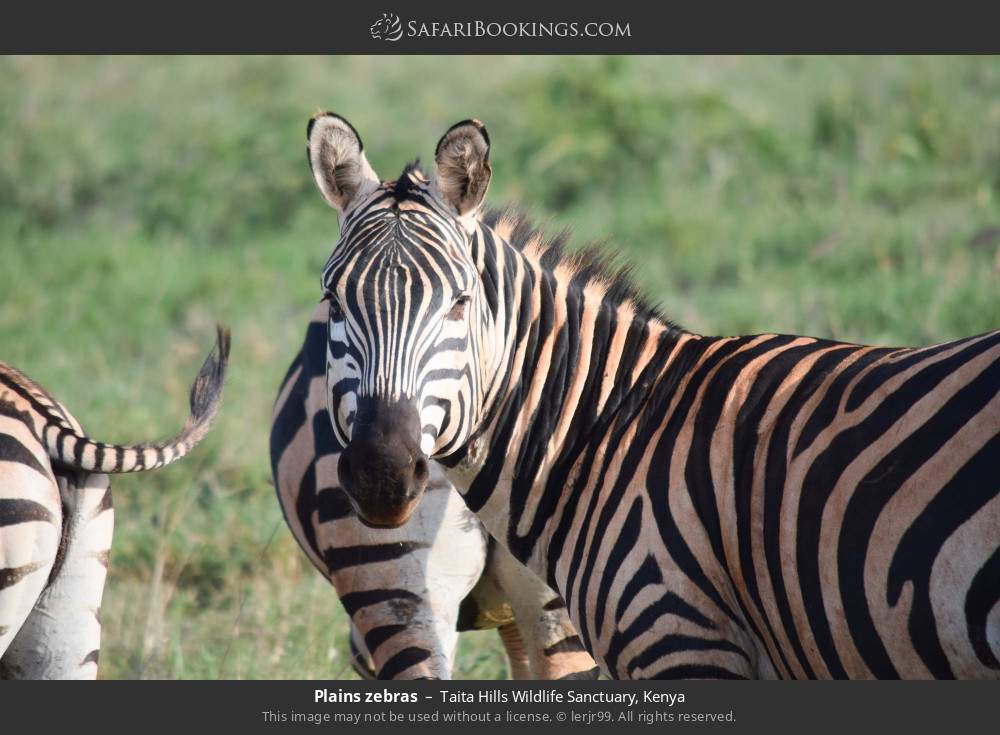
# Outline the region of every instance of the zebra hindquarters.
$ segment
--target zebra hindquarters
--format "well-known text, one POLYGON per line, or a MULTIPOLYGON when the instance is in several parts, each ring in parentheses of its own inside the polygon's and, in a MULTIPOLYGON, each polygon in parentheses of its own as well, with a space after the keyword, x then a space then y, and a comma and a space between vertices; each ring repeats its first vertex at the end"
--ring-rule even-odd
POLYGON ((97 677, 101 629, 99 615, 111 546, 114 516, 108 475, 96 474, 58 475, 57 479, 66 510, 64 538, 60 557, 44 589, 3 659, 4 677, 22 679, 93 679, 97 677))
MULTIPOLYGON (((20 438, 8 427, 0 426, 0 542, 0 678, 16 678, 16 670, 10 664, 14 657, 12 645, 44 590, 58 553, 62 532, 62 507, 58 490, 52 478, 49 461, 40 445, 20 438), (11 451, 17 441, 17 451, 11 451)), ((26 426, 19 424, 13 428, 26 434, 26 426)))

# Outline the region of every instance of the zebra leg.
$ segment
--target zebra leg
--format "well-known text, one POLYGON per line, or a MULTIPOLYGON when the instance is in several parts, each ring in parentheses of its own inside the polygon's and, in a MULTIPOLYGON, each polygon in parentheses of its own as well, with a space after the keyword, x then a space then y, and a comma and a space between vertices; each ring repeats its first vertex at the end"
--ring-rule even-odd
POLYGON ((363 642, 363 638, 356 626, 352 623, 350 627, 350 638, 351 666, 361 679, 368 680, 374 680, 377 678, 374 663, 367 652, 363 642))
POLYGON ((66 511, 66 530, 61 559, 48 584, 3 658, 4 674, 19 679, 95 679, 97 674, 101 626, 98 618, 113 533, 113 514, 109 478, 103 474, 86 474, 78 476, 59 476, 58 480, 66 511))
MULTIPOLYGON (((497 543, 490 569, 507 598, 514 613, 515 623, 523 640, 521 650, 529 661, 531 674, 538 679, 593 679, 599 676, 600 670, 584 647, 570 619, 563 600, 536 575, 520 563, 504 548, 497 543)), ((509 655, 508 638, 512 634, 502 626, 499 631, 509 655)), ((513 655, 511 658, 513 678, 527 678, 517 676, 513 655)))
MULTIPOLYGON (((381 586, 402 597, 388 600, 389 612, 396 618, 379 638, 381 644, 372 652, 380 678, 451 678, 458 638, 458 620, 461 603, 481 576, 486 563, 486 534, 478 520, 467 508, 463 500, 450 485, 433 480, 420 507, 404 528, 393 531, 375 531, 380 539, 387 534, 404 532, 413 551, 385 565, 375 565, 392 568, 381 572, 381 586), (415 663, 411 668, 402 668, 411 659, 415 663)), ((351 617, 357 623, 366 623, 364 611, 351 617)), ((375 638, 373 629, 368 629, 366 641, 375 638)), ((439 469, 432 464, 432 477, 438 477, 439 469)))
POLYGON ((520 631, 516 621, 499 626, 498 632, 507 654, 512 679, 519 680, 529 680, 533 678, 530 660, 520 631))
MULTIPOLYGON (((485 564, 485 533, 455 491, 445 484, 432 487, 410 521, 398 530, 367 529, 352 514, 314 525, 318 554, 327 566, 327 574, 351 619, 352 666, 364 678, 368 672, 358 666, 370 667, 380 679, 450 678, 458 639, 457 623, 461 602, 479 577, 485 564)), ((317 478, 330 479, 336 454, 317 460, 317 478)), ((343 493, 332 487, 326 493, 343 493)))

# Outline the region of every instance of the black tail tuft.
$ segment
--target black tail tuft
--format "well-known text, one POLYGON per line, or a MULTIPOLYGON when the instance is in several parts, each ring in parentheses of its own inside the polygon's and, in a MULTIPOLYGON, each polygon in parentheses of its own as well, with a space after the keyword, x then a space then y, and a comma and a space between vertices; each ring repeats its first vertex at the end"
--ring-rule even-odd
POLYGON ((217 325, 217 344, 203 364, 192 386, 190 397, 191 420, 197 424, 208 423, 213 419, 219 408, 226 374, 231 343, 230 329, 217 325))
POLYGON ((53 411, 49 411, 49 423, 44 434, 50 457, 65 465, 90 472, 116 473, 141 471, 158 468, 173 462, 189 453, 206 435, 220 407, 230 351, 230 331, 220 325, 217 329, 217 343, 205 361, 193 383, 190 394, 190 414, 181 431, 171 439, 161 442, 123 445, 99 442, 73 428, 60 416, 53 411), (74 437, 76 441, 67 443, 66 436, 74 437), (69 451, 64 451, 64 445, 69 446, 69 451))

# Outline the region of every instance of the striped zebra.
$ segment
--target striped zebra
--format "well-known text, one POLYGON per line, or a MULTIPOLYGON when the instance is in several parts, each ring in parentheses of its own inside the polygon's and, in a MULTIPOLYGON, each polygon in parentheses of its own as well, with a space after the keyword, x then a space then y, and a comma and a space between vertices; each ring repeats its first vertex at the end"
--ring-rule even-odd
POLYGON ((872 347, 790 335, 704 337, 675 326, 639 295, 625 274, 594 250, 567 253, 563 237, 546 238, 515 213, 481 211, 491 172, 487 131, 477 120, 461 122, 445 132, 435 151, 436 170, 429 179, 410 165, 397 180, 383 183, 368 164, 356 130, 335 114, 320 114, 309 123, 307 151, 316 184, 341 217, 341 236, 321 274, 328 307, 327 383, 334 432, 346 448, 339 460, 340 481, 359 515, 374 526, 397 527, 413 513, 427 484, 427 460, 436 460, 492 535, 560 593, 585 644, 608 676, 624 678, 998 678, 1000 665, 1000 331, 921 349, 872 347))
POLYGON ((95 679, 100 645, 99 611, 109 562, 114 515, 108 474, 149 470, 167 465, 186 455, 205 436, 220 404, 230 344, 229 332, 219 328, 217 346, 206 359, 191 389, 190 415, 181 431, 173 439, 161 443, 130 446, 102 443, 90 438, 66 408, 35 382, 12 367, 0 362, 0 679, 95 679))
POLYGON ((290 530, 310 560, 333 585, 351 619, 352 666, 363 678, 451 678, 458 631, 496 628, 505 647, 514 679, 594 678, 599 673, 592 658, 586 653, 557 594, 492 540, 434 464, 424 500, 406 525, 398 529, 370 529, 358 519, 339 483, 337 467, 342 448, 334 436, 326 399, 326 304, 316 308, 303 343, 278 391, 271 433, 272 471, 278 498, 290 530))

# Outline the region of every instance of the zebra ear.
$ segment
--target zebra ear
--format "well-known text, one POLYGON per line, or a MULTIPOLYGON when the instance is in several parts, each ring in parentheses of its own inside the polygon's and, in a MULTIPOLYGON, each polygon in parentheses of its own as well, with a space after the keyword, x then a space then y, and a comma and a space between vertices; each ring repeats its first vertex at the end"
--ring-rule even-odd
POLYGON ((490 140, 485 127, 479 120, 471 119, 454 124, 438 142, 435 154, 436 166, 435 186, 441 198, 456 209, 460 217, 470 213, 482 204, 491 178, 492 170, 489 162, 490 140))
POLYGON ((369 164, 363 152, 363 144, 357 132, 347 120, 333 113, 323 112, 315 115, 310 119, 307 129, 307 151, 309 164, 317 184, 324 197, 341 215, 348 210, 354 201, 378 187, 381 181, 369 164))

